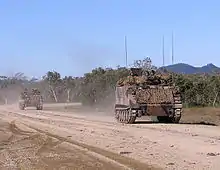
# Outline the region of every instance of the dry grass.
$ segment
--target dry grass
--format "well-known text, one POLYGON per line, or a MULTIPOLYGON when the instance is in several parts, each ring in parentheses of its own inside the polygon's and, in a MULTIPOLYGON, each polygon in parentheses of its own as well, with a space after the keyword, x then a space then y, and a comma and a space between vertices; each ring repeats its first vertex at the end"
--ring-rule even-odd
POLYGON ((181 120, 182 123, 189 123, 196 124, 194 123, 203 124, 211 124, 220 125, 220 108, 209 107, 205 107, 203 108, 184 108, 183 113, 181 120))

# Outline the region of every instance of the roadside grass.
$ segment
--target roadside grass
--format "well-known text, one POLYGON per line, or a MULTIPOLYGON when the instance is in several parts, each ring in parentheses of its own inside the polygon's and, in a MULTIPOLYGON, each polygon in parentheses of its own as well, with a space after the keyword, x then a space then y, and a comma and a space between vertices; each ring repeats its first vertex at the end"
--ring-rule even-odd
POLYGON ((181 121, 181 123, 189 123, 193 124, 197 123, 206 124, 213 124, 220 125, 220 108, 218 107, 196 107, 192 108, 185 108, 184 107, 182 116, 181 121))

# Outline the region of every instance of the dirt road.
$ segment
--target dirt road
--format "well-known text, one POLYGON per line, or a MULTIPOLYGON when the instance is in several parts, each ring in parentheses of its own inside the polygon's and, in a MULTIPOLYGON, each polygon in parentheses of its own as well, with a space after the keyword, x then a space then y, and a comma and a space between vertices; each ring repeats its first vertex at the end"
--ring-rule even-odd
MULTIPOLYGON (((85 148, 91 152, 95 158, 91 158, 91 162, 98 157, 102 158, 101 160, 105 162, 111 162, 111 165, 106 165, 106 167, 115 166, 119 166, 115 169, 125 168, 142 169, 153 169, 150 165, 156 168, 159 167, 163 169, 206 169, 218 170, 220 166, 220 128, 215 126, 195 125, 180 124, 176 125, 172 124, 156 124, 144 123, 129 125, 124 125, 114 122, 113 117, 103 116, 97 113, 96 116, 91 113, 84 114, 53 111, 43 111, 29 110, 21 111, 13 106, 1 107, 0 108, 0 117, 1 117, 8 121, 14 121, 16 125, 22 123, 41 134, 48 136, 57 140, 65 140, 70 145, 85 148)), ((104 166, 104 163, 100 163, 104 166)))
POLYGON ((115 169, 126 169, 126 166, 113 161, 106 158, 91 152, 89 152, 85 149, 71 143, 62 138, 52 136, 47 134, 41 133, 32 129, 28 129, 25 127, 26 130, 19 129, 13 120, 10 124, 1 120, 0 125, 0 135, 1 139, 0 144, 0 169, 11 169, 15 170, 28 169, 34 170, 45 169, 89 169, 93 170, 101 169, 99 170, 106 169, 110 170, 115 169))

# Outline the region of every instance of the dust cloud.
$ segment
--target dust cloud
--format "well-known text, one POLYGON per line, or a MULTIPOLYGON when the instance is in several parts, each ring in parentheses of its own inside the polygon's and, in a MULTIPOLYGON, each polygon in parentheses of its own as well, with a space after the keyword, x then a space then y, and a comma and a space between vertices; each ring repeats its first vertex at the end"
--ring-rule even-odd
POLYGON ((14 104, 18 102, 19 95, 23 88, 21 87, 23 86, 16 85, 12 85, 6 88, 1 88, 0 91, 0 103, 1 105, 6 104, 14 104))

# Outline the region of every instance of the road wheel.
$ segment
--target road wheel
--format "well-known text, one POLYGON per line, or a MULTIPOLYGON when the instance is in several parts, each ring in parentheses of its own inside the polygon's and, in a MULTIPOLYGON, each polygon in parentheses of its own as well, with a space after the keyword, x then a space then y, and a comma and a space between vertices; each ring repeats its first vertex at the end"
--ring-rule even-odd
POLYGON ((181 115, 182 109, 175 109, 175 111, 174 116, 170 118, 170 122, 173 123, 179 123, 180 119, 181 119, 181 115))
POLYGON ((115 118, 116 118, 118 122, 128 124, 133 124, 135 122, 136 118, 136 116, 132 115, 130 109, 122 109, 118 110, 120 109, 117 110, 116 108, 115 113, 115 118))

